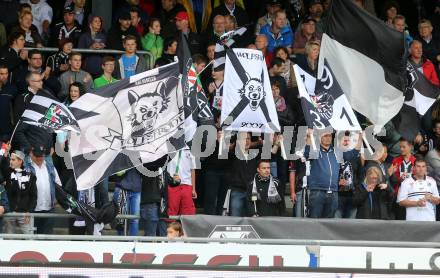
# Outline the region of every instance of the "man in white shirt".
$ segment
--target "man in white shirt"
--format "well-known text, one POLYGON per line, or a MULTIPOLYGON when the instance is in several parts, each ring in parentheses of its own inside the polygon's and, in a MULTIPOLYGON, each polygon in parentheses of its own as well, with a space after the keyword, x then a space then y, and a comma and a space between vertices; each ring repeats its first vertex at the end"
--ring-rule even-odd
POLYGON ((427 172, 427 168, 426 161, 422 158, 418 158, 415 162, 414 168, 415 174, 403 181, 399 190, 397 201, 400 206, 406 207, 406 220, 411 221, 435 221, 436 207, 440 202, 439 194, 435 180, 433 178, 426 176, 427 172))
MULTIPOLYGON (((58 174, 52 163, 47 163, 45 153, 47 152, 43 146, 37 146, 39 147, 34 147, 30 153, 30 163, 25 167, 36 176, 37 194, 37 203, 34 212, 41 213, 48 213, 53 212, 56 199, 55 198, 55 184, 62 185, 58 174)), ((35 218, 35 225, 37 229, 36 234, 51 234, 53 227, 53 219, 49 218, 35 218)))

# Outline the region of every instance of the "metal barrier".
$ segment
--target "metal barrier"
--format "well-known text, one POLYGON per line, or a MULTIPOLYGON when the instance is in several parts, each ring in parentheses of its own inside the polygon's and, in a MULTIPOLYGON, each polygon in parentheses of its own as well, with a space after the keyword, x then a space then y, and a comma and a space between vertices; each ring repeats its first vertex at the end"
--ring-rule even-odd
MULTIPOLYGON (((79 48, 75 48, 71 51, 87 54, 113 54, 120 55, 124 53, 124 51, 111 49, 95 49, 79 48)), ((137 53, 146 56, 149 67, 149 68, 153 68, 154 66, 154 58, 152 54, 148 51, 140 50, 138 50, 137 53)), ((44 47, 40 48, 23 48, 26 50, 31 50, 35 49, 44 52, 54 53, 59 51, 59 49, 54 47, 44 47)))
MULTIPOLYGON (((1 216, 0 217, 29 217, 29 221, 30 225, 32 228, 31 232, 34 233, 35 229, 34 225, 35 219, 36 218, 57 218, 59 219, 78 218, 79 216, 73 214, 61 213, 23 213, 13 212, 11 213, 6 213, 1 216)), ((135 215, 120 214, 116 216, 116 219, 123 219, 127 220, 134 219, 138 219, 141 217, 136 215, 135 215)), ((126 235, 126 224, 124 231, 126 235)))

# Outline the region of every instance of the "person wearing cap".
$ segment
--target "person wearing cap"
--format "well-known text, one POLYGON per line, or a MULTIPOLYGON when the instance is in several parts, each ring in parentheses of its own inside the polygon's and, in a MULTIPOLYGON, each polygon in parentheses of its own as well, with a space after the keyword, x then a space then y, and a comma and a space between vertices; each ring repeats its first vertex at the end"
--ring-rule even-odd
POLYGON ((74 9, 72 4, 68 6, 64 7, 63 16, 63 22, 58 22, 60 23, 55 24, 54 28, 51 34, 51 45, 55 47, 59 46, 59 41, 63 39, 70 38, 73 42, 75 48, 79 38, 82 32, 81 27, 75 19, 75 14, 74 9))
POLYGON ((359 133, 357 145, 351 151, 342 150, 338 147, 334 147, 332 143, 333 139, 333 133, 329 131, 325 130, 320 134, 320 144, 315 151, 311 149, 311 137, 309 132, 308 134, 304 151, 304 157, 310 160, 310 174, 307 182, 309 189, 309 218, 334 218, 338 205, 338 196, 340 164, 337 153, 343 152, 342 155, 343 161, 348 161, 359 155, 359 151, 362 145, 362 133, 359 133))
POLYGON ((128 78, 136 74, 140 73, 149 69, 149 67, 144 57, 141 55, 136 54, 137 48, 137 38, 131 35, 127 35, 123 41, 123 45, 126 52, 118 58, 115 63, 115 78, 120 79, 128 78))
POLYGON ((255 35, 261 34, 260 33, 261 28, 267 24, 272 24, 272 19, 274 15, 277 11, 281 9, 281 2, 278 0, 267 0, 266 3, 266 14, 258 19, 255 28, 255 35))
POLYGON ((316 21, 312 18, 311 17, 304 19, 301 23, 301 30, 295 33, 295 37, 293 47, 293 53, 296 54, 305 54, 305 47, 307 42, 312 41, 321 40, 322 36, 322 33, 317 33, 316 30, 316 21))
MULTIPOLYGON (((325 23, 323 20, 324 11, 324 7, 322 1, 320 0, 311 0, 309 4, 308 15, 306 18, 311 18, 316 21, 315 22, 315 28, 316 32, 322 34, 324 31, 324 27, 325 23)), ((302 29, 302 24, 299 24, 299 25, 296 31, 298 32, 302 29)))
POLYGON ((267 36, 268 40, 268 51, 271 52, 278 46, 285 46, 291 53, 291 48, 293 44, 294 40, 294 36, 291 27, 287 23, 287 18, 285 10, 278 10, 274 15, 274 19, 272 24, 267 24, 261 28, 260 33, 267 36))
POLYGON ((139 37, 137 32, 135 28, 131 24, 131 16, 129 12, 119 14, 118 23, 113 25, 110 29, 107 36, 107 48, 111 49, 120 50, 124 50, 123 42, 125 37, 129 35, 136 37, 136 44, 141 46, 139 37))
MULTIPOLYGON (((25 169, 36 176, 37 198, 36 205, 33 212, 42 213, 53 213, 56 200, 55 193, 55 187, 57 183, 61 187, 61 182, 58 173, 53 164, 50 158, 46 155, 47 151, 44 145, 35 144, 30 153, 30 161, 25 159, 25 169)), ((53 219, 49 218, 35 218, 36 234, 51 234, 53 227, 53 219)))
MULTIPOLYGON (((36 176, 29 171, 24 169, 25 154, 18 150, 16 150, 8 156, 1 156, 1 171, 3 180, 0 179, 0 183, 5 182, 5 187, 9 204, 10 211, 23 213, 24 212, 32 212, 35 208, 37 201, 37 195, 36 176)), ((28 234, 32 233, 32 227, 30 226, 29 217, 9 217, 5 219, 6 233, 19 234, 28 234)))
POLYGON ((190 30, 189 25, 189 17, 187 13, 187 12, 182 11, 178 13, 177 14, 175 18, 176 22, 176 28, 177 28, 179 32, 178 39, 178 47, 181 47, 183 45, 181 41, 183 34, 183 39, 187 40, 187 44, 192 55, 200 53, 201 51, 200 41, 201 41, 199 36, 195 33, 190 30))

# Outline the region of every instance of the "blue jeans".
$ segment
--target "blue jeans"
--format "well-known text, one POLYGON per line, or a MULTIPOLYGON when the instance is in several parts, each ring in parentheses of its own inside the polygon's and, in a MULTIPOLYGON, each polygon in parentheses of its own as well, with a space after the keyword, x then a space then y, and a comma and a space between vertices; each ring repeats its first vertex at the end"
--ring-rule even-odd
POLYGON ((204 213, 210 215, 220 215, 222 214, 225 197, 227 192, 226 181, 226 173, 219 171, 214 171, 208 170, 205 174, 205 188, 204 209, 204 213))
POLYGON ((140 212, 142 219, 144 219, 145 223, 144 230, 144 235, 147 236, 166 236, 166 223, 162 220, 160 220, 160 215, 159 211, 160 207, 159 208, 159 203, 147 203, 149 204, 145 204, 141 205, 141 209, 140 212))
POLYGON ((242 217, 246 215, 247 209, 247 194, 248 193, 234 190, 231 190, 230 199, 230 210, 231 216, 235 216, 242 217))
POLYGON ((338 199, 338 207, 335 214, 335 218, 346 218, 355 219, 356 217, 357 208, 353 206, 353 193, 351 192, 339 192, 338 199))
MULTIPOLYGON (((140 192, 126 191, 127 195, 126 194, 127 206, 127 210, 126 214, 136 215, 140 216, 140 198, 141 194, 140 192)), ((137 236, 139 231, 139 219, 131 219, 126 221, 128 221, 128 235, 133 236, 137 236)), ((120 187, 116 187, 114 193, 113 198, 114 200, 118 200, 121 189, 120 187)), ((124 231, 122 230, 118 230, 118 234, 120 235, 124 235, 124 231)))
POLYGON ((294 205, 294 212, 295 212, 294 216, 297 217, 306 217, 303 214, 303 191, 305 190, 302 190, 296 193, 297 199, 297 200, 294 205))
POLYGON ((329 193, 325 190, 310 190, 309 195, 309 205, 308 203, 309 211, 309 218, 334 218, 336 210, 338 206, 338 192, 334 191, 331 193, 329 193))

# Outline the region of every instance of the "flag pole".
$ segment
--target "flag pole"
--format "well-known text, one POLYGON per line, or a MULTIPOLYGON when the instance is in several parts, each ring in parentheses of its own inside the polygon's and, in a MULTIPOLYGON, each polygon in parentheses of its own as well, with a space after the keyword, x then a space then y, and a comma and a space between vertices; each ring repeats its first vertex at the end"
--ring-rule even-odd
POLYGON ((287 160, 287 157, 285 148, 284 144, 284 140, 283 137, 280 141, 281 155, 284 160, 287 160))
POLYGON ((19 120, 14 128, 14 129, 11 135, 10 140, 9 139, 10 144, 12 144, 12 140, 15 134, 16 130, 18 126, 22 120, 20 118, 19 120))
POLYGON ((219 148, 218 155, 221 156, 222 156, 223 150, 223 145, 224 133, 222 132, 219 139, 219 148))
POLYGON ((373 151, 368 141, 367 140, 367 139, 364 133, 362 133, 362 137, 363 141, 366 145, 367 146, 367 150, 369 151, 372 156, 374 152, 373 151))
POLYGON ((198 78, 200 74, 214 62, 214 59, 210 61, 197 75, 198 78))

